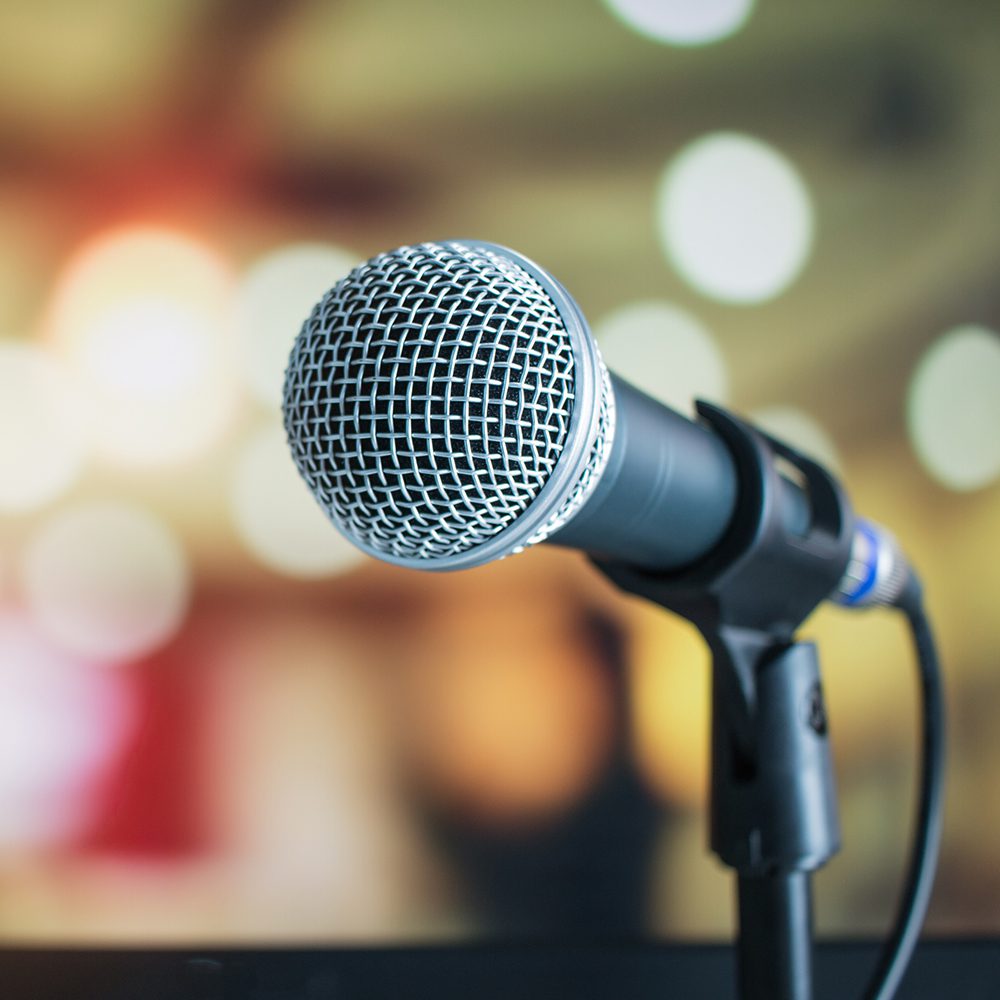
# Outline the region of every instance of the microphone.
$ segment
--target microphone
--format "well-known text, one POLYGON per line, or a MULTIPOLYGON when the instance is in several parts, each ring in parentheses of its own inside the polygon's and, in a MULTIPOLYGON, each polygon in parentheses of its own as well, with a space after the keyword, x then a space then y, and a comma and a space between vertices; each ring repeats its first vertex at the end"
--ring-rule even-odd
MULTIPOLYGON (((687 419, 608 372, 578 306, 557 280, 526 257, 499 245, 475 240, 409 245, 375 256, 335 285, 316 306, 295 341, 285 378, 283 408, 286 432, 295 464, 324 512, 352 543, 377 558, 411 568, 440 571, 474 567, 543 541, 580 548, 596 558, 664 574, 696 564, 717 548, 738 514, 744 489, 733 452, 709 424, 687 419)), ((887 531, 859 518, 834 600, 853 606, 894 603, 905 587, 910 573, 897 544, 887 531)), ((778 480, 784 531, 804 536, 813 518, 808 492, 783 475, 778 480)))
POLYGON ((448 570, 476 566, 544 541, 584 549, 615 584, 689 618, 703 633, 713 653, 711 845, 720 858, 739 872, 741 981, 755 996, 809 981, 809 873, 837 851, 839 836, 822 688, 813 644, 794 642, 795 628, 826 596, 849 606, 896 604, 910 619, 919 660, 924 712, 919 820, 901 908, 869 995, 887 996, 899 981, 918 934, 930 891, 940 829, 943 719, 936 654, 918 583, 889 532, 853 515, 840 487, 820 465, 718 408, 699 401, 697 420, 688 420, 607 371, 578 306, 554 277, 522 255, 494 243, 454 241, 408 246, 377 255, 336 284, 314 308, 294 343, 284 381, 283 417, 294 461, 322 509, 355 546, 383 560, 417 569, 448 570))

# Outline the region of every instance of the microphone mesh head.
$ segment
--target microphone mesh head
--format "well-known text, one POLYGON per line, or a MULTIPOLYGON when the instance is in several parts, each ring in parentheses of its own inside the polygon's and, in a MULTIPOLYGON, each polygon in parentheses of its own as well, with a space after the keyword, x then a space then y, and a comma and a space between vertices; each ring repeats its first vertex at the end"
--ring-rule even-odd
POLYGON ((549 292, 513 258, 485 244, 427 243, 382 254, 357 268, 323 297, 303 326, 291 354, 284 390, 284 421, 295 462, 322 507, 345 534, 364 549, 391 561, 437 569, 474 565, 541 540, 568 519, 582 503, 603 468, 610 446, 614 404, 606 371, 597 377, 597 419, 573 422, 581 366, 564 321, 549 292), (505 551, 479 549, 518 521, 547 485, 572 438, 577 433, 592 435, 582 470, 553 500, 529 535, 517 537, 505 551))

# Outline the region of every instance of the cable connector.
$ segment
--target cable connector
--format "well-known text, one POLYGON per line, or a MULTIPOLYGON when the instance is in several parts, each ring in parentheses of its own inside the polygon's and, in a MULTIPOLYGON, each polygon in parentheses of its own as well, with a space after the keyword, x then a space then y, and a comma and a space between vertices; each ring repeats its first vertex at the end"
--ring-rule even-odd
POLYGON ((860 518, 856 523, 848 566, 837 588, 831 596, 833 600, 844 606, 857 608, 877 606, 896 605, 907 586, 911 576, 910 566, 894 536, 881 526, 860 518))

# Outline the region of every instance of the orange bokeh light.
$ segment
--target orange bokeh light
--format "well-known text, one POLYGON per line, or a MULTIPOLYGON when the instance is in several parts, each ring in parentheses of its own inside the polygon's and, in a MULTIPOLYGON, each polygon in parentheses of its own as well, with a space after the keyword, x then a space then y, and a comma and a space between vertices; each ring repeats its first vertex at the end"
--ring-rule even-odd
POLYGON ((506 633, 497 627, 498 611, 474 612, 466 605, 435 623, 433 635, 419 645, 418 659, 406 685, 406 704, 414 741, 413 758, 419 771, 437 799, 468 819, 502 825, 538 822, 566 810, 591 788, 610 749, 614 714, 608 676, 586 638, 553 615, 551 606, 539 606, 533 620, 525 621, 525 606, 517 604, 518 629, 506 633))

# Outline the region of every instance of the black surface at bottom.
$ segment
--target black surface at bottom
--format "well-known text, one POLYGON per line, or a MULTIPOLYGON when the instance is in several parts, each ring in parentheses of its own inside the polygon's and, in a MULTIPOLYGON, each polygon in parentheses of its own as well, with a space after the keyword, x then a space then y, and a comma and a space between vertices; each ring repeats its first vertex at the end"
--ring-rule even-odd
MULTIPOLYGON (((0 949, 0 995, 6 1000, 140 1000, 382 1000, 386 998, 433 998, 437 1000, 560 1000, 666 1000, 722 1000, 735 996, 733 951, 723 945, 582 944, 283 950, 102 950, 0 949)), ((919 948, 898 996, 903 1000, 994 1000, 1000 996, 1000 940, 924 942, 919 948)), ((860 996, 875 959, 878 946, 870 943, 823 943, 815 951, 816 1000, 848 1000, 860 996)))

